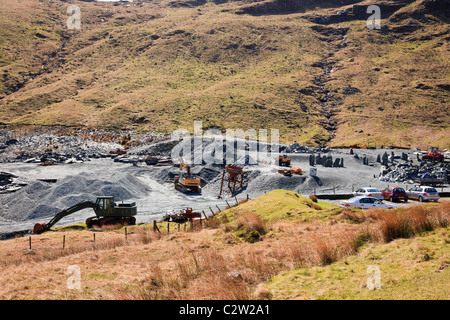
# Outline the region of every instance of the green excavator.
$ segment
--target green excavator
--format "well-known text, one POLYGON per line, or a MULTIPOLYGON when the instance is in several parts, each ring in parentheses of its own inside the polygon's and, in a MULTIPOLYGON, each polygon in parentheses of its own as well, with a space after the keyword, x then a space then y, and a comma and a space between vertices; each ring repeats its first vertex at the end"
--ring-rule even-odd
POLYGON ((87 219, 86 224, 89 229, 95 226, 101 227, 107 225, 134 225, 136 222, 137 208, 136 203, 132 201, 128 201, 114 202, 114 197, 98 197, 95 203, 90 201, 82 202, 60 212, 47 223, 43 222, 38 223, 34 226, 33 233, 35 234, 39 234, 50 230, 50 228, 63 218, 69 215, 84 209, 91 208, 95 211, 96 216, 87 219))

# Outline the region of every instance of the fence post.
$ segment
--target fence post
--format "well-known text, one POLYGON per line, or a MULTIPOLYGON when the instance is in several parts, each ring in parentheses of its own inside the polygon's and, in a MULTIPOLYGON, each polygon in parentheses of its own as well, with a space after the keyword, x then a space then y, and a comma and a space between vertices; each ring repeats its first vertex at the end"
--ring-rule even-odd
POLYGON ((209 207, 210 211, 211 211, 213 216, 215 216, 214 211, 210 208, 212 207, 209 207))
POLYGON ((234 196, 236 203, 237 206, 239 203, 236 196, 235 198, 234 196))
POLYGON ((125 226, 125 239, 127 243, 127 229, 125 226))
POLYGON ((218 208, 219 212, 223 212, 221 210, 218 206, 218 205, 215 206, 218 208))
POLYGON ((231 207, 227 200, 224 201, 226 202, 228 207, 231 208, 231 207))
POLYGON ((29 236, 29 248, 30 252, 32 249, 31 240, 31 236, 29 236))
POLYGON ((168 222, 167 227, 168 231, 167 231, 169 235, 170 233, 170 222, 168 222))
POLYGON ((63 235, 63 248, 62 248, 64 251, 65 247, 65 235, 63 235))
POLYGON ((96 248, 96 235, 94 231, 93 235, 93 239, 94 251, 96 248))
POLYGON ((208 218, 205 212, 204 211, 203 209, 202 212, 206 220, 208 220, 208 218))
POLYGON ((159 231, 157 232, 161 233, 157 225, 156 221, 155 219, 153 223, 154 231, 159 231))

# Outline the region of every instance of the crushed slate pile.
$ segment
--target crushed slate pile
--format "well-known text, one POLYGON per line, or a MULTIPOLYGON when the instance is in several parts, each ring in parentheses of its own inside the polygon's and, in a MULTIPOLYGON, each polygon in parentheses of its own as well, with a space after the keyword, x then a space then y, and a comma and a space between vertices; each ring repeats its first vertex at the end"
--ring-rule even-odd
MULTIPOLYGON (((43 132, 24 134, 18 134, 0 128, 0 163, 22 162, 29 163, 35 163, 43 165, 78 163, 86 162, 92 159, 105 158, 115 158, 119 155, 110 153, 125 149, 123 144, 116 142, 99 142, 85 137, 98 136, 112 134, 111 132, 84 131, 74 135, 64 134, 64 135, 48 130, 43 132)), ((135 145, 146 144, 150 142, 156 142, 165 138, 163 135, 154 133, 141 134, 129 133, 130 136, 135 145)))
POLYGON ((393 152, 390 157, 386 152, 381 156, 377 156, 377 162, 382 163, 379 176, 380 181, 407 183, 411 184, 415 183, 432 184, 440 184, 449 182, 450 163, 446 162, 435 162, 422 160, 418 154, 416 159, 410 159, 406 153, 404 153, 400 156, 394 156, 393 152))
POLYGON ((0 172, 0 194, 5 193, 14 192, 19 190, 24 186, 28 184, 22 182, 18 179, 19 177, 13 174, 5 172, 0 172))

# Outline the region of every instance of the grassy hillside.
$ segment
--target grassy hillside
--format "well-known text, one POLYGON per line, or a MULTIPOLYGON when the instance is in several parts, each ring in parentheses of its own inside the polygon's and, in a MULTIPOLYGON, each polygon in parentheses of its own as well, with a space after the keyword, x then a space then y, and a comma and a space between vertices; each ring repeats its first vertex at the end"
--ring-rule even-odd
POLYGON ((340 300, 347 299, 368 300, 447 300, 450 296, 449 282, 450 262, 449 250, 450 236, 450 229, 446 228, 424 234, 413 239, 401 239, 382 245, 371 244, 364 248, 359 255, 349 257, 343 261, 321 267, 305 268, 287 272, 274 277, 265 287, 274 299, 279 300, 307 299, 340 300), (366 285, 370 275, 367 271, 368 267, 374 265, 380 268, 380 280, 381 288, 377 290, 369 290, 366 285))
POLYGON ((279 128, 283 141, 335 146, 352 144, 430 146, 450 147, 446 134, 449 121, 448 16, 425 0, 411 1, 382 1, 382 31, 366 29, 367 14, 361 12, 370 1, 305 1, 301 3, 278 0, 257 2, 243 1, 138 1, 128 4, 76 1, 70 3, 81 6, 82 30, 68 30, 66 26, 68 3, 61 1, 14 0, 0 5, 2 16, 0 43, 0 122, 9 124, 82 126, 102 128, 149 130, 169 132, 179 128, 193 129, 193 121, 202 120, 205 128, 279 128), (346 10, 346 15, 337 16, 337 11, 346 10), (349 86, 357 91, 346 90, 349 86))
POLYGON ((31 236, 31 252, 28 237, 20 237, 0 242, 0 265, 2 269, 0 280, 0 295, 5 299, 180 299, 184 300, 199 299, 262 299, 327 298, 363 299, 372 297, 380 299, 432 299, 448 297, 448 277, 450 202, 427 204, 395 210, 350 210, 319 202, 322 210, 313 207, 313 202, 293 192, 277 190, 227 210, 192 230, 172 223, 168 232, 166 223, 159 224, 161 233, 155 232, 152 225, 128 226, 126 238, 124 229, 105 229, 101 232, 88 231, 83 224, 61 228, 39 235, 31 236), (382 289, 374 292, 364 287, 367 279, 366 262, 382 268, 382 289), (78 266, 80 273, 80 289, 68 289, 69 266, 78 266))

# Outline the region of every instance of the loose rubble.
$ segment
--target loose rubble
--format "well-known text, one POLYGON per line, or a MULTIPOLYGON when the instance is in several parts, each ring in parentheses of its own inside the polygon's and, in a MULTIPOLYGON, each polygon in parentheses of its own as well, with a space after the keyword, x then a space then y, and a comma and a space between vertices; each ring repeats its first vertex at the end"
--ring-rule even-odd
POLYGON ((19 190, 24 186, 28 184, 18 181, 19 177, 13 174, 4 172, 0 172, 0 194, 4 193, 8 193, 15 192, 19 190))

